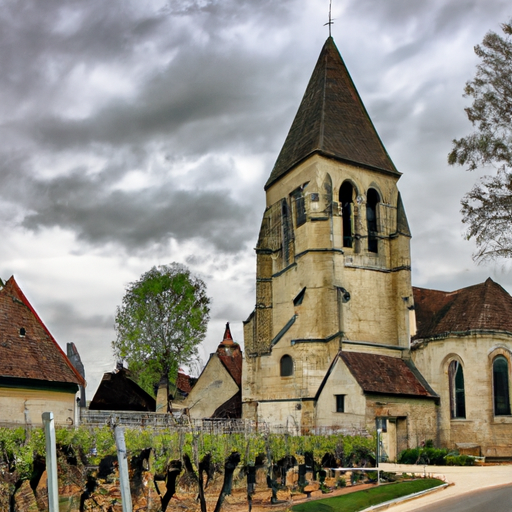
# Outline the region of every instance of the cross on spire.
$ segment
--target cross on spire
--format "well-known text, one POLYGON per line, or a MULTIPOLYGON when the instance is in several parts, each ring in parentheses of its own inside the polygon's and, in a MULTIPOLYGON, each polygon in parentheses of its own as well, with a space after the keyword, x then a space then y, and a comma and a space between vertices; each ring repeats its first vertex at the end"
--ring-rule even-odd
POLYGON ((332 0, 330 0, 329 3, 329 20, 328 22, 324 24, 324 26, 328 25, 329 27, 329 37, 331 37, 331 26, 332 26, 334 22, 331 16, 331 14, 332 0))

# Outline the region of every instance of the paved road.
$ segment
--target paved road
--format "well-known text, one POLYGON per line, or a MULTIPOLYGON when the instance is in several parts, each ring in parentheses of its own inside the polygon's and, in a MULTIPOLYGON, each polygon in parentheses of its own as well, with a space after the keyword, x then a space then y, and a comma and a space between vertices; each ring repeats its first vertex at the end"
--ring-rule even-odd
MULTIPOLYGON (((416 499, 390 507, 389 512, 418 512, 421 507, 433 506, 432 510, 437 512, 441 510, 439 506, 444 506, 445 501, 452 498, 458 503, 462 496, 477 491, 512 485, 512 465, 505 465, 476 467, 434 466, 418 466, 391 464, 381 464, 381 469, 389 471, 409 473, 418 473, 440 478, 453 484, 444 490, 437 491, 416 499)), ((483 507, 474 510, 485 512, 489 510, 493 512, 502 512, 493 506, 491 508, 483 507)), ((512 499, 509 499, 509 505, 505 512, 512 512, 512 499)))
POLYGON ((510 512, 512 509, 512 485, 508 486, 481 490, 444 500, 438 503, 424 507, 416 508, 414 512, 485 512, 489 511, 496 512, 510 512))

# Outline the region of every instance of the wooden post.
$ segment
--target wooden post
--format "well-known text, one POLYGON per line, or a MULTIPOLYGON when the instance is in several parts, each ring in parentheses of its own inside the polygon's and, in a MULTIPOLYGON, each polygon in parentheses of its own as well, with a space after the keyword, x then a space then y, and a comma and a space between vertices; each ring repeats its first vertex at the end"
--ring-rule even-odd
POLYGON ((122 508, 123 512, 132 512, 132 504, 130 490, 126 447, 123 428, 119 426, 115 426, 114 431, 117 451, 119 472, 121 496, 122 498, 122 508))
POLYGON ((43 412, 42 418, 45 434, 46 458, 47 481, 49 512, 59 512, 58 485, 57 463, 56 448, 56 440, 54 419, 53 412, 43 412))

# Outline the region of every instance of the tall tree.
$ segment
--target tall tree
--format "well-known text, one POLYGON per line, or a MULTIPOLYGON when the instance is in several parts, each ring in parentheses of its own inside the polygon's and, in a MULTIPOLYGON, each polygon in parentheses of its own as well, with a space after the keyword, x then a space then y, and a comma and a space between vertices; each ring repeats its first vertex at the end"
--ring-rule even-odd
POLYGON ((197 346, 204 338, 208 324, 210 299, 206 296, 206 284, 199 278, 191 274, 188 268, 180 264, 173 264, 154 267, 145 273, 136 281, 128 285, 121 305, 117 309, 115 320, 116 340, 112 343, 115 356, 119 359, 126 361, 135 379, 146 391, 153 393, 155 385, 163 380, 169 382, 175 379, 180 365, 189 363, 197 357, 197 346))
POLYGON ((477 245, 477 251, 473 256, 477 262, 504 257, 508 258, 512 257, 512 234, 510 230, 512 219, 512 20, 501 25, 504 35, 490 31, 485 36, 481 44, 475 47, 475 53, 480 59, 474 79, 466 83, 464 96, 474 99, 472 105, 465 110, 469 120, 475 129, 470 135, 454 141, 452 149, 448 156, 448 163, 467 166, 467 170, 473 170, 491 165, 497 168, 497 174, 490 176, 484 176, 461 201, 462 207, 463 221, 468 227, 466 234, 468 239, 474 238, 477 245))

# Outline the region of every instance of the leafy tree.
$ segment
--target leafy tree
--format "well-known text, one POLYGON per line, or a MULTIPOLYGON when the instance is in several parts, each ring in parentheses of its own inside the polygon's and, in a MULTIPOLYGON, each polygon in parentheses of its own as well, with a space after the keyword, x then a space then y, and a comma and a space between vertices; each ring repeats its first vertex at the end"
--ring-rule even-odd
POLYGON ((481 44, 475 47, 475 53, 480 59, 475 78, 466 84, 464 97, 474 98, 472 105, 465 109, 467 115, 475 130, 469 135, 453 142, 452 150, 448 156, 448 163, 467 166, 467 171, 491 165, 497 167, 497 174, 493 176, 484 176, 461 201, 462 207, 463 221, 468 227, 466 234, 468 239, 474 238, 477 245, 477 251, 473 256, 475 260, 482 261, 504 257, 512 257, 512 235, 510 228, 512 217, 512 21, 501 25, 504 36, 491 31, 486 34, 481 44))
POLYGON ((115 323, 117 338, 112 344, 115 356, 119 359, 126 361, 136 381, 147 391, 152 394, 155 385, 162 381, 167 382, 175 380, 179 365, 191 363, 197 356, 197 346, 204 338, 208 324, 210 299, 206 296, 206 284, 199 278, 191 274, 188 268, 181 264, 174 263, 153 268, 144 274, 136 281, 129 284, 121 304, 117 309, 115 323))

